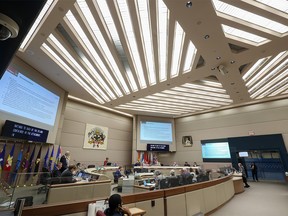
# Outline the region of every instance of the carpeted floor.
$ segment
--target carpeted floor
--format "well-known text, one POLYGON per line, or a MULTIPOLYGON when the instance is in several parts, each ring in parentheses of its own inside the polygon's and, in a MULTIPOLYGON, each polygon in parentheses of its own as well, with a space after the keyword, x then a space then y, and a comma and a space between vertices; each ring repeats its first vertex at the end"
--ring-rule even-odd
POLYGON ((231 200, 222 207, 215 212, 209 215, 212 216, 273 216, 288 216, 288 183, 278 182, 263 182, 248 182, 251 187, 249 188, 245 188, 245 192, 234 196, 231 200))

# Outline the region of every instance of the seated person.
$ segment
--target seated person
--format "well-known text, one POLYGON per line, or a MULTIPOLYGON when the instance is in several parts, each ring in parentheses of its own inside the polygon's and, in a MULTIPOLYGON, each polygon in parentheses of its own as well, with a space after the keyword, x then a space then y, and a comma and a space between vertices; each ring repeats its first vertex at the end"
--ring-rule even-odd
POLYGON ((69 165, 67 169, 64 171, 63 172, 61 175, 61 183, 72 183, 78 181, 73 177, 76 173, 77 167, 74 165, 69 165))
POLYGON ((121 172, 122 168, 120 165, 117 170, 115 170, 117 171, 113 173, 114 175, 114 182, 118 182, 118 180, 120 177, 124 177, 124 176, 121 172))
POLYGON ((185 161, 184 166, 189 166, 190 168, 190 165, 187 161, 186 163, 185 161))
POLYGON ((195 167, 199 166, 195 161, 193 164, 193 167, 195 167))
POLYGON ((170 176, 175 176, 175 170, 173 168, 170 172, 170 176))
POLYGON ((139 160, 137 160, 137 162, 133 165, 136 166, 141 166, 141 164, 139 160))
POLYGON ((155 189, 160 189, 160 180, 164 179, 165 178, 159 170, 155 170, 154 173, 155 187, 155 189))
POLYGON ((122 206, 122 197, 118 194, 114 194, 110 196, 109 199, 108 204, 109 202, 109 208, 105 209, 104 214, 107 216, 123 216, 125 215, 132 216, 132 215, 129 209, 125 207, 122 206))
POLYGON ((173 162, 172 166, 178 166, 177 162, 173 162))
POLYGON ((58 162, 56 167, 54 169, 52 173, 52 177, 61 177, 61 174, 62 162, 58 162))
MULTIPOLYGON (((109 162, 109 158, 107 156, 103 164, 105 166, 107 166, 109 162)), ((110 163, 110 165, 111 165, 111 164, 110 163)))

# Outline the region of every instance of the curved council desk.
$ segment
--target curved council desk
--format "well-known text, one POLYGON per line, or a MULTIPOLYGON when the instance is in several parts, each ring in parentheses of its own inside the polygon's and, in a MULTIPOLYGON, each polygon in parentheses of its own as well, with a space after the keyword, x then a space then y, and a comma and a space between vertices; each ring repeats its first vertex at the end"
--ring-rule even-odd
MULTIPOLYGON (((153 216, 157 215, 170 216, 180 215, 187 216, 195 215, 199 213, 208 214, 214 211, 232 198, 235 194, 234 189, 232 176, 226 176, 221 178, 209 181, 203 182, 182 186, 170 188, 131 194, 127 195, 123 193, 122 198, 124 205, 130 208, 135 207, 145 210, 146 212, 145 216, 153 216)), ((25 207, 22 213, 22 216, 32 216, 36 215, 47 216, 56 216, 60 215, 71 216, 76 214, 79 215, 87 215, 88 207, 89 203, 97 201, 97 199, 91 199, 81 201, 64 203, 52 204, 28 207, 25 207)))
POLYGON ((89 182, 85 180, 79 181, 80 182, 61 184, 55 184, 50 186, 47 196, 47 204, 53 204, 62 202, 77 201, 91 199, 95 199, 105 197, 109 197, 111 193, 111 180, 106 176, 102 174, 95 174, 93 180, 89 182))
POLYGON ((115 179, 114 178, 113 173, 114 172, 117 170, 118 166, 116 167, 109 166, 105 166, 103 167, 93 168, 89 168, 84 170, 85 172, 90 174, 93 175, 102 174, 106 176, 111 180, 115 179))
POLYGON ((165 175, 169 176, 172 169, 174 170, 176 175, 180 174, 180 170, 183 169, 189 169, 191 168, 195 173, 195 171, 200 169, 200 167, 196 167, 180 166, 134 166, 134 171, 137 170, 141 171, 143 173, 147 173, 154 172, 156 170, 162 171, 160 172, 164 175, 165 175))

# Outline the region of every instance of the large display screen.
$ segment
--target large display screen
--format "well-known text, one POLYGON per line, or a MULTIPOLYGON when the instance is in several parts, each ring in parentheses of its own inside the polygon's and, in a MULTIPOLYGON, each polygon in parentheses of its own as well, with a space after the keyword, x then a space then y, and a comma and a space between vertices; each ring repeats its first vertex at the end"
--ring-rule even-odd
POLYGON ((49 91, 25 76, 19 72, 9 67, 4 74, 0 81, 0 110, 4 112, 10 113, 16 115, 49 125, 54 126, 55 121, 57 113, 60 97, 49 91))
POLYGON ((173 140, 173 129, 172 122, 149 121, 148 121, 140 121, 140 142, 143 143, 159 143, 172 144, 173 140))
POLYGON ((202 154, 203 162, 226 162, 231 160, 230 150, 229 147, 229 143, 225 141, 217 141, 213 142, 201 141, 202 145, 202 154))

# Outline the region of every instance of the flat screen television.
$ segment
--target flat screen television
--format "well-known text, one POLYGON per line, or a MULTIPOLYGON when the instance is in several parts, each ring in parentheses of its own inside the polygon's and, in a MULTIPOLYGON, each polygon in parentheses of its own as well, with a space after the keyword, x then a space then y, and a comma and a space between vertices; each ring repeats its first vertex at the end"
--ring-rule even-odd
POLYGON ((205 140, 201 141, 202 150, 202 154, 203 162, 230 162, 231 160, 230 150, 228 141, 224 140, 205 140))
POLYGON ((248 157, 248 152, 244 151, 246 152, 239 152, 238 155, 239 153, 239 157, 248 157))
POLYGON ((137 144, 137 150, 140 151, 147 151, 147 147, 149 148, 148 144, 152 144, 150 146, 158 147, 161 146, 161 148, 165 145, 165 151, 167 151, 171 152, 176 151, 175 130, 175 123, 173 118, 169 118, 149 116, 137 116, 137 121, 136 119, 137 125, 136 124, 137 132, 136 136, 137 144), (166 146, 167 144, 169 147, 166 146))
POLYGON ((36 121, 49 126, 54 126, 58 108, 60 97, 35 82, 27 77, 17 70, 11 67, 9 67, 5 72, 3 76, 0 80, 0 111, 4 113, 8 113, 28 119, 36 121))

